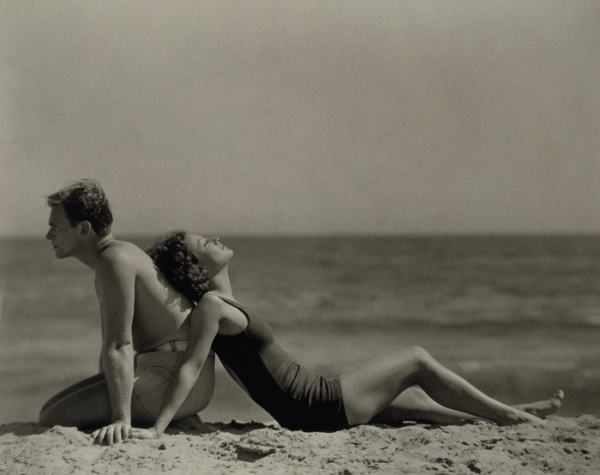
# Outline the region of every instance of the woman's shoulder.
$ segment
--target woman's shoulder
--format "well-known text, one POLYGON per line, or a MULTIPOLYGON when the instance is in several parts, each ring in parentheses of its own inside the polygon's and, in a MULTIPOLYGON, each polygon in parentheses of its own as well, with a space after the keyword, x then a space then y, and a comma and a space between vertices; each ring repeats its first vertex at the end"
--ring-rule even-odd
POLYGON ((214 292, 209 292, 204 294, 195 307, 199 312, 206 313, 213 313, 217 312, 223 316, 227 316, 231 311, 236 309, 232 304, 233 300, 227 297, 214 292))
POLYGON ((241 306, 241 304, 234 299, 233 296, 225 294, 215 291, 211 290, 204 294, 199 302, 205 300, 211 302, 218 302, 223 305, 228 305, 241 306))
POLYGON ((237 333, 243 330, 248 324, 248 318, 246 312, 242 310, 241 305, 232 298, 221 295, 213 292, 209 292, 202 297, 198 303, 197 308, 202 307, 199 311, 205 314, 218 315, 222 320, 222 324, 226 325, 222 329, 224 334, 228 334, 237 333))
POLYGON ((221 297, 216 294, 212 293, 205 293, 197 303, 196 308, 202 310, 212 310, 221 308, 225 308, 226 303, 221 297))

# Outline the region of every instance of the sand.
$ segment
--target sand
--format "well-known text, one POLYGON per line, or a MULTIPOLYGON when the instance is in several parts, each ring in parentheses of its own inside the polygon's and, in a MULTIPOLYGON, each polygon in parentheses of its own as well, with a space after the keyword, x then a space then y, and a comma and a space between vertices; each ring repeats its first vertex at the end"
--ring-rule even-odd
POLYGON ((525 425, 506 427, 480 422, 457 426, 439 426, 412 424, 399 428, 391 428, 369 425, 329 434, 295 432, 281 429, 275 424, 249 423, 208 424, 217 431, 209 434, 168 430, 159 440, 129 440, 111 447, 92 445, 90 434, 66 427, 45 428, 35 424, 13 423, 0 426, 0 474, 185 474, 213 475, 226 474, 326 474, 345 475, 368 474, 528 474, 555 473, 580 475, 600 473, 600 419, 588 414, 572 418, 549 416, 544 427, 525 425))

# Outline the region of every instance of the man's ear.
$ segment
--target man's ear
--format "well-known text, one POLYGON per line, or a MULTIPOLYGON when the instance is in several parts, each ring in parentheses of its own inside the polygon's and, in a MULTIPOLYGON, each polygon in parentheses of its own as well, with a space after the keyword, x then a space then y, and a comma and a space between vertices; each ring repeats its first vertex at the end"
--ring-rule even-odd
POLYGON ((82 236, 89 234, 92 229, 91 223, 89 221, 85 220, 77 224, 80 226, 79 233, 82 236))

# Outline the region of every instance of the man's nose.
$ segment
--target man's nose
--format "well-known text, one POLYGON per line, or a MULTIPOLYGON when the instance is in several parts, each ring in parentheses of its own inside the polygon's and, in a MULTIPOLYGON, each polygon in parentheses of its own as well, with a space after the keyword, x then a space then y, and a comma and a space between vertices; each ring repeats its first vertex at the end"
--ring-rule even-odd
POLYGON ((49 240, 52 239, 51 232, 51 230, 49 230, 46 235, 45 238, 45 239, 49 240))

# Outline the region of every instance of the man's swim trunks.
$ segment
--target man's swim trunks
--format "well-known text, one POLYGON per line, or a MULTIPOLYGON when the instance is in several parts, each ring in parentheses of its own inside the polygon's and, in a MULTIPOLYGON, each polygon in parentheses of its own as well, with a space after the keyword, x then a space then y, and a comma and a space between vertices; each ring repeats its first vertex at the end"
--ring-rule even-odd
POLYGON ((297 364, 274 340, 272 331, 268 324, 260 317, 249 313, 246 309, 236 302, 219 296, 224 301, 242 311, 247 316, 248 326, 244 331, 236 335, 216 335, 212 347, 223 363, 235 373, 251 396, 259 405, 273 416, 282 427, 294 430, 330 432, 349 428, 342 397, 341 385, 338 379, 328 379, 310 372, 305 368, 297 364))
MULTIPOLYGON (((164 400, 171 385, 177 375, 183 361, 183 351, 152 351, 138 354, 136 358, 135 380, 132 398, 132 409, 137 415, 150 424, 154 423, 158 417, 164 400)), ((206 388, 201 387, 205 381, 200 377, 190 393, 192 397, 188 400, 196 403, 196 407, 184 408, 189 415, 199 412, 204 409, 210 400, 212 393, 208 394, 206 388)), ((213 365, 207 366, 203 371, 212 371, 213 365)))

